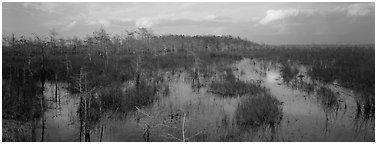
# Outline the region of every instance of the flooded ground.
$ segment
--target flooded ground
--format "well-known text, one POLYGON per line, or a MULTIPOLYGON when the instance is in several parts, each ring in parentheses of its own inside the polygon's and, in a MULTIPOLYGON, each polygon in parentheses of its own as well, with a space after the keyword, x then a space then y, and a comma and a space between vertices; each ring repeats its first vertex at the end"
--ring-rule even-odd
MULTIPOLYGON (((329 85, 325 85, 310 79, 306 72, 308 68, 294 63, 288 67, 276 62, 244 59, 229 66, 232 70, 232 74, 240 81, 256 84, 266 88, 268 93, 280 102, 279 108, 282 112, 282 117, 274 125, 260 124, 249 127, 240 126, 237 122, 236 115, 243 114, 238 108, 248 99, 247 95, 224 97, 210 92, 208 85, 226 72, 221 70, 211 70, 211 74, 201 74, 197 81, 193 79, 189 71, 161 72, 159 73, 164 79, 162 84, 168 86, 163 90, 159 90, 153 103, 144 107, 137 107, 132 111, 125 113, 115 111, 106 111, 90 128, 90 141, 225 141, 374 141, 375 120, 374 116, 370 118, 363 118, 357 110, 355 99, 356 92, 340 87, 336 83, 329 85), (294 75, 285 73, 285 69, 295 71, 294 75)), ((67 90, 67 84, 61 83, 46 83, 44 95, 47 101, 47 109, 38 124, 36 132, 37 141, 84 141, 80 131, 80 122, 77 111, 80 104, 80 96, 70 94, 67 90)), ((127 91, 127 87, 133 87, 132 82, 126 82, 123 87, 123 91, 127 91)), ((124 92, 123 96, 128 96, 124 92)))
POLYGON ((335 85, 324 85, 325 87, 330 88, 333 93, 335 93, 336 100, 333 105, 330 105, 326 98, 316 91, 323 84, 310 80, 309 76, 306 73, 306 68, 298 65, 293 65, 303 77, 295 77, 285 83, 280 73, 281 69, 280 65, 270 62, 251 61, 246 59, 236 65, 244 74, 239 74, 241 79, 247 81, 254 81, 258 79, 262 81, 262 85, 268 88, 273 96, 283 103, 283 110, 284 116, 277 134, 279 141, 374 141, 374 119, 363 120, 358 118, 356 112, 356 103, 353 96, 356 95, 353 91, 339 87, 335 85), (308 85, 312 86, 312 91, 308 90, 308 85))

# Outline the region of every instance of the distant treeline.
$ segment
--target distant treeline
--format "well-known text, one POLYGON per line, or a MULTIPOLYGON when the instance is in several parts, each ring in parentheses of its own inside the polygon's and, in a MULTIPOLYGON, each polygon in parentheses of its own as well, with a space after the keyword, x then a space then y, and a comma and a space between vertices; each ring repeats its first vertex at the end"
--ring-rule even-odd
POLYGON ((76 37, 67 39, 57 38, 57 33, 51 33, 48 38, 43 38, 37 35, 33 37, 29 38, 22 36, 19 38, 12 36, 3 36, 3 54, 15 53, 17 55, 38 55, 43 51, 44 54, 66 54, 93 53, 105 56, 116 54, 150 53, 155 54, 163 54, 171 52, 204 51, 221 51, 244 50, 248 50, 262 47, 258 44, 238 37, 226 36, 215 36, 211 35, 203 36, 168 35, 154 35, 152 31, 144 28, 140 28, 134 31, 127 31, 123 34, 119 35, 119 34, 112 36, 107 33, 105 29, 102 28, 92 33, 94 35, 87 35, 83 40, 76 37))

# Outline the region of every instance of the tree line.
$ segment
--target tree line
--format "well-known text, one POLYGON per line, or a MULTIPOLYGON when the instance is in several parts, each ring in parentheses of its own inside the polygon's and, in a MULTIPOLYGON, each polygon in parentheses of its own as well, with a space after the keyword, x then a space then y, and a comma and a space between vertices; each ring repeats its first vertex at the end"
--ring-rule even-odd
POLYGON ((39 55, 41 52, 45 54, 52 55, 77 54, 86 54, 90 55, 97 54, 104 57, 111 55, 125 54, 146 53, 158 55, 174 52, 203 51, 221 51, 248 50, 257 48, 261 46, 258 44, 239 37, 225 36, 220 36, 208 35, 204 36, 168 35, 155 35, 152 30, 144 28, 139 28, 136 30, 130 31, 126 30, 123 34, 110 35, 103 27, 98 30, 94 31, 92 35, 88 35, 84 38, 81 39, 76 37, 70 38, 57 38, 58 34, 55 32, 50 32, 49 37, 41 37, 35 34, 34 37, 28 37, 22 36, 17 38, 14 35, 10 36, 3 36, 3 55, 9 55, 14 54, 20 56, 28 56, 39 55))

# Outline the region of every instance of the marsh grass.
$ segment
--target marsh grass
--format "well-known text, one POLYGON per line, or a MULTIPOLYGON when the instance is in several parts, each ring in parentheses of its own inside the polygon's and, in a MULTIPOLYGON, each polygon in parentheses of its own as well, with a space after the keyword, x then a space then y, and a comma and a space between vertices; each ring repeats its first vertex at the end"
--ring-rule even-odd
POLYGON ((337 110, 339 106, 339 102, 337 97, 331 90, 331 89, 324 87, 326 86, 322 86, 316 91, 318 97, 317 97, 320 102, 320 103, 325 110, 332 111, 337 110))
POLYGON ((314 92, 316 87, 318 86, 314 83, 310 83, 302 82, 299 87, 303 90, 307 92, 309 94, 314 92))
POLYGON ((356 113, 356 117, 354 118, 362 118, 364 120, 371 119, 369 118, 374 118, 375 112, 375 101, 374 96, 367 95, 369 94, 367 93, 362 93, 355 95, 356 107, 357 105, 356 113))
POLYGON ((285 63, 284 62, 282 69, 280 71, 282 75, 283 81, 287 83, 291 81, 291 80, 296 78, 297 74, 299 73, 297 69, 293 67, 289 66, 289 64, 285 63))
POLYGON ((342 87, 350 88, 359 91, 365 91, 374 95, 374 66, 375 52, 374 45, 299 45, 295 46, 273 46, 269 49, 261 50, 255 56, 262 59, 277 60, 282 63, 286 63, 288 61, 295 61, 312 68, 308 70, 308 75, 314 80, 318 80, 325 83, 331 83, 337 80, 342 87))
POLYGON ((255 94, 263 90, 262 88, 253 84, 248 83, 240 81, 226 81, 222 82, 214 82, 210 84, 210 92, 226 97, 229 96, 241 96, 247 94, 255 94))
POLYGON ((236 119, 237 124, 241 127, 246 128, 253 128, 253 129, 264 125, 268 126, 273 127, 279 124, 282 118, 282 110, 280 106, 282 104, 278 100, 269 94, 267 93, 260 93, 257 95, 247 95, 243 97, 242 98, 241 102, 238 106, 235 117, 236 119))
POLYGON ((117 108, 119 112, 123 112, 126 113, 130 111, 134 110, 135 106, 139 107, 146 106, 152 103, 157 97, 156 98, 156 93, 157 91, 156 86, 149 85, 145 84, 147 83, 141 82, 139 86, 140 87, 133 87, 124 92, 121 91, 121 84, 114 84, 99 91, 103 106, 104 109, 113 110, 117 110, 117 108))
POLYGON ((223 63, 230 64, 236 61, 242 60, 244 57, 241 52, 201 52, 197 54, 199 55, 199 56, 202 61, 203 65, 212 65, 216 63, 223 63))
POLYGON ((254 84, 245 82, 243 81, 237 80, 233 74, 231 69, 230 68, 226 68, 228 69, 225 69, 225 75, 223 75, 223 79, 219 81, 215 81, 210 84, 209 87, 209 92, 225 97, 231 96, 229 97, 237 96, 241 96, 246 94, 250 94, 252 95, 256 94, 260 92, 266 91, 266 89, 254 84))
POLYGON ((29 122, 24 122, 13 120, 3 119, 2 122, 2 142, 26 142, 31 141, 32 137, 31 130, 31 123, 29 122))

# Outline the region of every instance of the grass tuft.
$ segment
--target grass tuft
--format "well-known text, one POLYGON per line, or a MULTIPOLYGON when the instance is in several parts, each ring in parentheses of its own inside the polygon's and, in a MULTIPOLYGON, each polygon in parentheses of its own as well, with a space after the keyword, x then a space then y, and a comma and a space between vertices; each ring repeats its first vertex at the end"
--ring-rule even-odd
POLYGON ((282 110, 280 107, 281 103, 275 98, 269 94, 267 93, 261 93, 256 96, 245 96, 242 100, 236 111, 236 121, 238 125, 246 127, 255 128, 264 125, 274 126, 280 122, 282 118, 282 110))

